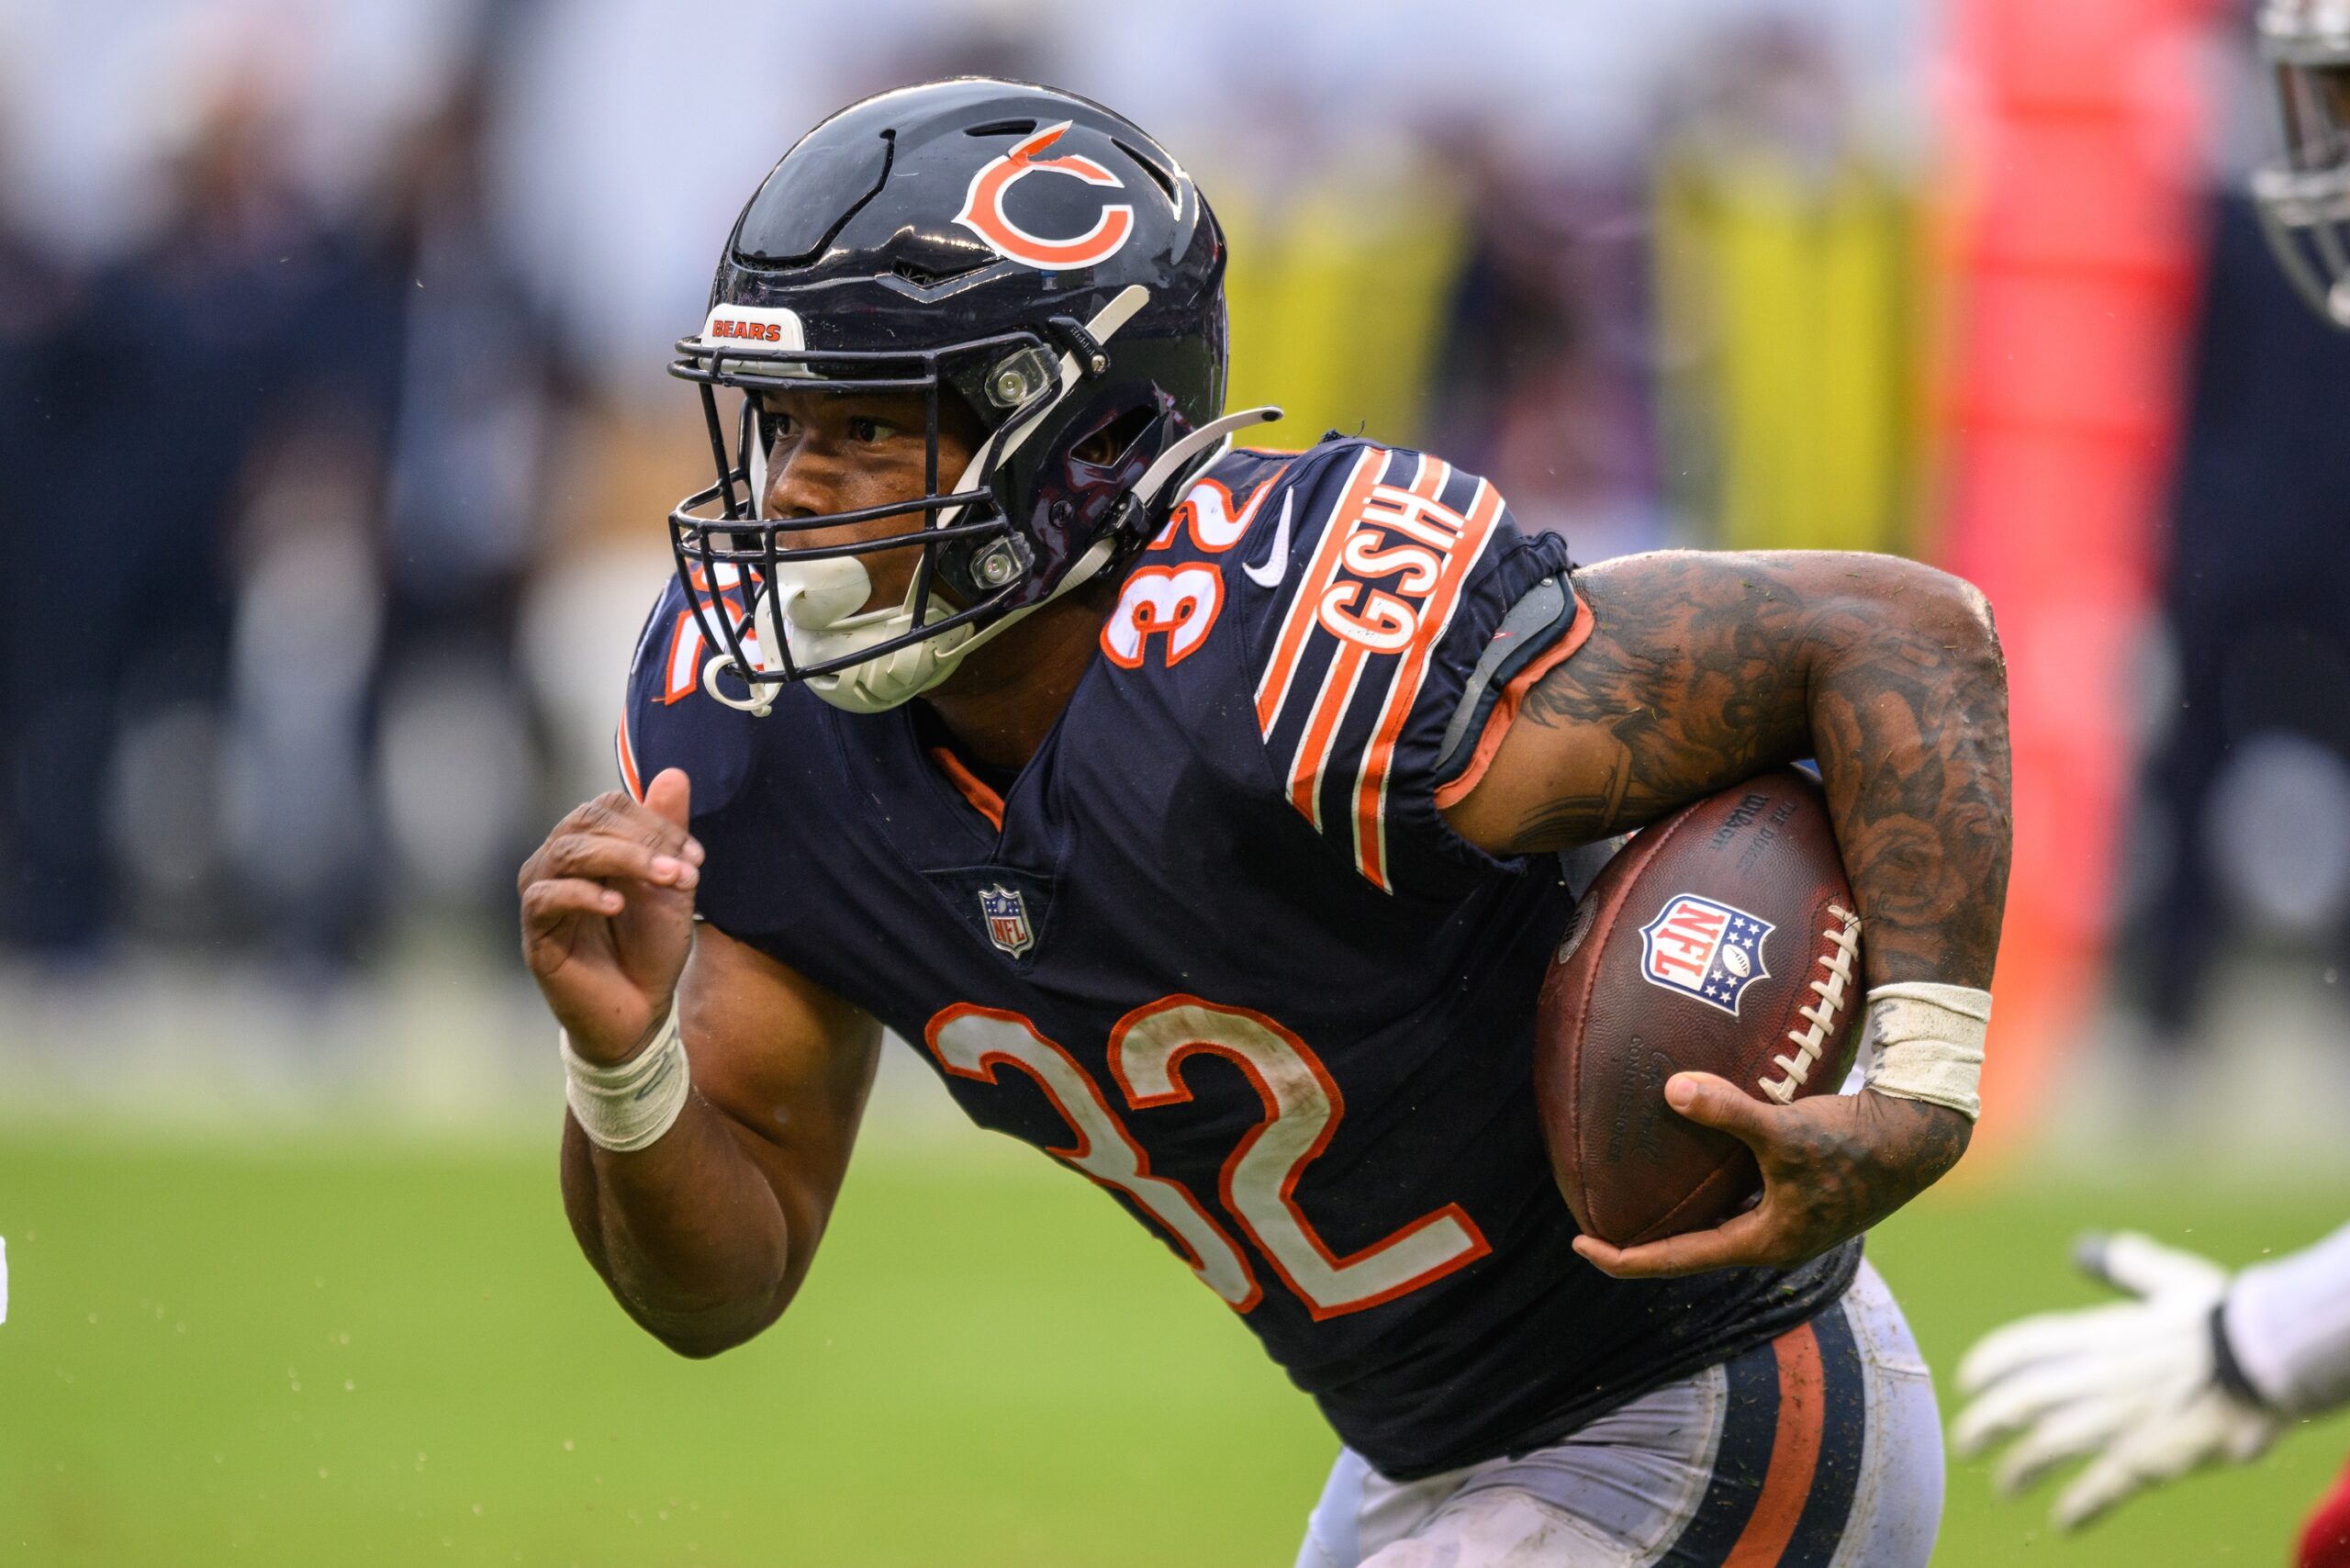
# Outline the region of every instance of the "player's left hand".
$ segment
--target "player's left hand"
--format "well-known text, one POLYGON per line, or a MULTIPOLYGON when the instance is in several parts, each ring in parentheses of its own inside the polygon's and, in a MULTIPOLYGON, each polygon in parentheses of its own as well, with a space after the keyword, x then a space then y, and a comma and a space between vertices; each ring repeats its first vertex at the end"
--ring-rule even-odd
POLYGON ((2095 1457, 2056 1500, 2052 1518, 2060 1529, 2076 1529, 2142 1489, 2221 1460, 2246 1462, 2268 1448, 2280 1426, 2275 1415, 2231 1392, 2220 1380, 2211 1318, 2227 1290, 2228 1273, 2207 1260, 2129 1232, 2085 1241, 2079 1255, 2083 1269, 2135 1298, 2096 1308, 2035 1315, 1998 1329, 1973 1347, 1959 1368, 1959 1387, 1972 1401, 1953 1424, 1953 1448, 1971 1458, 2020 1433, 1995 1474, 2002 1495, 2013 1495, 2066 1460, 2095 1457))
POLYGON ((1734 1135, 1753 1150, 1763 1178, 1763 1193, 1757 1204, 1716 1226, 1622 1249, 1585 1234, 1572 1243, 1581 1255, 1607 1274, 1626 1279, 1670 1277, 1729 1267, 1791 1267, 1858 1235, 1923 1191, 1955 1163, 1970 1139, 1972 1124, 1945 1107, 1874 1093, 1821 1094, 1781 1105, 1754 1097, 1712 1073, 1673 1074, 1663 1089, 1670 1107, 1687 1118, 1734 1135))

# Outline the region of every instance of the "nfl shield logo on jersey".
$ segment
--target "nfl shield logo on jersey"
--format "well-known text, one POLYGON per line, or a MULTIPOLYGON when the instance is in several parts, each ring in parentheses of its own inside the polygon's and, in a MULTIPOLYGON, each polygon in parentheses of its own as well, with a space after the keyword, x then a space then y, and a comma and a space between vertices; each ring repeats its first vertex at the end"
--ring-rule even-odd
POLYGON ((1035 940, 1023 892, 998 885, 979 890, 979 896, 984 923, 992 944, 1010 957, 1019 958, 1034 946, 1035 940))
POLYGON ((1775 926, 1742 911, 1695 895, 1682 894, 1668 900, 1662 911, 1641 930, 1643 947, 1642 975, 1650 983, 1680 992, 1736 1016, 1744 990, 1755 980, 1769 976, 1762 946, 1775 926))

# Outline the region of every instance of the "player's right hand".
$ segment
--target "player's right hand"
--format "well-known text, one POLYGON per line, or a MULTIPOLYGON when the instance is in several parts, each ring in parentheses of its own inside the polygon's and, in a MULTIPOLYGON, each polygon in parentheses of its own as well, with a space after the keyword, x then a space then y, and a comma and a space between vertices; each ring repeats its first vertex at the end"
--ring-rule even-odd
POLYGON ((652 779, 642 803, 616 791, 579 806, 560 822, 518 875, 524 958, 575 1051, 588 1061, 610 1065, 626 1059, 643 1045, 666 1018, 692 942, 693 902, 704 851, 688 832, 690 784, 683 770, 670 767, 652 779))

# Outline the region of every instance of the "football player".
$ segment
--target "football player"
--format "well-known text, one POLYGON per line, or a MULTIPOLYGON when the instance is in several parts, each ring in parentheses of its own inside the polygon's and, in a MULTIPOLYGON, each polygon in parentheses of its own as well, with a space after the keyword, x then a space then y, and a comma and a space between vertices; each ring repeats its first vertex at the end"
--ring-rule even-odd
POLYGON ((618 742, 625 787, 562 821, 520 875, 526 957, 562 1026, 569 1081, 564 1195, 579 1243, 629 1314, 681 1354, 713 1355, 773 1322, 804 1281, 842 1180, 885 1027, 914 1044, 974 1121, 1032 1143, 1100 1185, 1243 1319, 1345 1441, 1298 1558, 1302 1564, 1924 1563, 1940 1518, 1940 1423, 1917 1349, 1858 1238, 1949 1169, 1968 1143, 2009 848, 2004 676, 1986 603, 1962 582, 1904 561, 1853 555, 1652 555, 1576 571, 1561 539, 1521 533, 1494 486, 1436 457, 1333 435, 1300 453, 1234 445, 1269 409, 1225 414, 1224 237, 1183 167, 1133 123, 1066 93, 969 78, 887 92, 825 120, 775 165, 727 239, 705 320, 672 368, 699 386, 717 473, 670 516, 677 574, 643 629, 618 742), (1718 1228, 1620 1250, 1578 1234, 1553 1182, 1530 1092, 1539 983, 1606 839, 1772 766, 1816 756, 1866 925, 1874 1052, 1866 1091, 1777 1105, 1696 1074, 1665 1085, 1673 1110, 1745 1139, 1765 1171, 1762 1201, 1718 1228))
MULTIPOLYGON (((2081 1311, 2039 1315, 2002 1327, 1975 1346, 1961 1365, 1959 1385, 1972 1401, 1953 1425, 1955 1447, 1969 1456, 2015 1438, 1996 1472, 1999 1488, 2011 1495, 2070 1460, 2089 1461, 2056 1498, 2052 1516, 2060 1529, 2078 1529, 2139 1491, 2220 1462, 2245 1462, 2266 1450, 2283 1423, 2350 1405, 2350 1226, 2302 1252, 2230 1275, 2210 1260, 2132 1235, 2088 1238, 2079 1251, 2083 1268, 2134 1299, 2081 1311)), ((2350 329, 2350 5, 2342 0, 2267 0, 2257 21, 2285 128, 2287 160, 2255 175, 2255 196, 2272 245, 2289 279, 2331 323, 2350 329)), ((2350 1473, 2304 1525, 2300 1568, 2350 1568, 2350 1473)))

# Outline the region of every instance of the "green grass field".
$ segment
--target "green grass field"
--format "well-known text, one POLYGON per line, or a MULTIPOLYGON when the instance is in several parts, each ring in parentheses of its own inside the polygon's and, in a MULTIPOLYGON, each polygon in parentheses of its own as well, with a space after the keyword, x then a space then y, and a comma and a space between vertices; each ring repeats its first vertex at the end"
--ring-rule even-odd
MULTIPOLYGON (((676 1361, 626 1322, 574 1251, 555 1199, 551 1148, 431 1147, 352 1137, 236 1151, 40 1134, 0 1140, 0 1215, 14 1284, 0 1342, 0 1559, 59 1567, 248 1563, 1150 1565, 1287 1564, 1335 1442, 1214 1297, 1086 1183, 1010 1148, 927 1154, 884 1143, 860 1159, 812 1282, 786 1322, 750 1348, 703 1364, 676 1361)), ((2064 1261, 2070 1235, 2086 1224, 2128 1222, 2239 1261, 2313 1238, 2350 1208, 2339 1188, 2217 1189, 2184 1178, 2083 1189, 2017 1176, 1935 1194, 1879 1235, 1874 1251, 1941 1370, 1973 1335, 2021 1306, 2090 1299, 2064 1261)), ((2263 1466, 2181 1485, 2077 1542, 2049 1538, 2039 1508, 1996 1506, 1981 1465, 1955 1472, 1940 1562, 1956 1565, 2281 1563, 2298 1516, 2340 1465, 2350 1425, 2297 1431, 2263 1466)))

